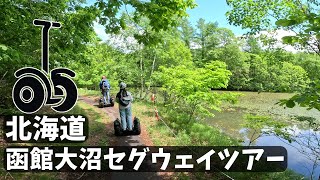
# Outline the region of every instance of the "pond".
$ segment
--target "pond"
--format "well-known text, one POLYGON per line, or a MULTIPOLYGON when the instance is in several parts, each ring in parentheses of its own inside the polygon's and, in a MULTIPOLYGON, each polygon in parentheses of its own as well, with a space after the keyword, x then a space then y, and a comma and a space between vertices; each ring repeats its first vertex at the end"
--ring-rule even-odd
POLYGON ((320 139, 320 134, 319 130, 315 131, 307 128, 309 126, 304 126, 296 121, 292 121, 292 118, 312 118, 320 122, 320 112, 316 110, 308 110, 302 107, 286 108, 275 105, 280 99, 290 98, 293 94, 281 93, 261 93, 259 94, 255 92, 241 92, 243 96, 239 98, 239 102, 234 105, 224 103, 222 112, 214 112, 215 117, 207 119, 205 123, 219 128, 234 138, 240 139, 243 141, 243 145, 248 145, 250 139, 253 132, 249 129, 243 128, 244 119, 243 116, 249 113, 263 115, 269 115, 275 119, 287 122, 290 124, 289 129, 292 129, 288 132, 295 137, 296 142, 289 143, 287 140, 273 135, 263 135, 255 140, 252 145, 267 146, 282 146, 286 148, 288 153, 288 168, 307 177, 310 177, 312 169, 314 169, 314 177, 319 177, 320 173, 320 165, 313 167, 314 164, 310 155, 312 153, 310 148, 306 148, 301 144, 311 146, 319 150, 320 148, 318 143, 320 139))

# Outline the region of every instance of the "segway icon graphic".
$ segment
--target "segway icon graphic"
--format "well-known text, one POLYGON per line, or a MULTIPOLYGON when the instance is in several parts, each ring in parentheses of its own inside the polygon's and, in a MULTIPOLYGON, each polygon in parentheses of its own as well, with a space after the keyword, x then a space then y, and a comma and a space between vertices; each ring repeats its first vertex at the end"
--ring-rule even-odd
POLYGON ((78 93, 76 85, 71 78, 75 78, 75 74, 72 70, 65 68, 58 68, 54 69, 49 73, 49 30, 52 28, 60 28, 61 24, 58 22, 53 22, 42 20, 35 19, 32 23, 36 26, 42 26, 42 55, 41 59, 42 65, 41 70, 31 67, 27 67, 19 69, 15 73, 15 77, 18 79, 14 85, 12 92, 12 96, 13 102, 17 108, 22 112, 29 114, 36 112, 44 105, 51 105, 52 109, 58 112, 65 112, 73 108, 76 102, 78 97, 78 93))

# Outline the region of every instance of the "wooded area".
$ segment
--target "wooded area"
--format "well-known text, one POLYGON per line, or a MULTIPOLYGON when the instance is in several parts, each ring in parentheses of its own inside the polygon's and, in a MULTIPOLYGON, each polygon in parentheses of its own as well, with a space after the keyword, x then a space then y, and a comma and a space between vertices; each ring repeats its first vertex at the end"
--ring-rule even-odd
MULTIPOLYGON (((150 87, 166 86, 167 90, 177 93, 191 94, 204 91, 197 86, 216 89, 283 92, 313 92, 320 87, 316 85, 320 75, 317 71, 320 66, 319 55, 318 25, 319 17, 316 13, 317 2, 310 1, 306 3, 263 1, 252 2, 236 1, 227 1, 233 9, 226 14, 230 23, 252 29, 252 33, 271 28, 270 16, 278 20, 273 30, 280 28, 294 31, 298 30, 297 35, 284 38, 284 43, 297 46, 302 50, 298 53, 288 52, 280 48, 275 48, 276 40, 266 36, 250 34, 240 37, 236 37, 231 30, 220 27, 217 22, 207 22, 203 19, 199 19, 196 27, 191 26, 186 17, 185 9, 195 7, 194 2, 190 1, 143 2, 137 1, 97 1, 93 6, 84 6, 81 1, 1 1, 1 10, 1 62, 2 86, 7 87, 2 89, 2 102, 1 109, 6 109, 10 107, 11 86, 14 82, 13 71, 25 66, 40 67, 40 30, 32 26, 32 19, 41 18, 62 22, 62 29, 50 32, 50 68, 68 66, 77 73, 77 86, 95 89, 101 75, 107 75, 115 88, 119 81, 125 81, 132 87, 140 87, 140 98, 145 98, 150 92, 150 87), (93 29, 93 21, 97 18, 106 28, 106 32, 110 33, 110 42, 102 42, 96 35, 93 29), (136 10, 132 12, 126 11, 119 15, 119 8, 125 4, 133 6, 136 10), (207 76, 211 74, 220 77, 210 81, 207 76), (255 13, 261 16, 250 16, 255 13), (173 79, 167 81, 167 76, 173 79), (112 38, 119 41, 112 42, 112 38), (157 14, 153 13, 158 8, 157 14)), ((315 97, 304 94, 304 98, 294 98, 298 103, 303 104, 304 100, 308 106, 319 108, 315 97)), ((294 101, 289 101, 288 106, 292 105, 294 101)))
MULTIPOLYGON (((274 0, 226 0, 231 10, 225 15, 230 24, 251 30, 248 34, 237 36, 229 29, 220 26, 218 22, 209 22, 201 18, 197 22, 196 26, 192 26, 188 19, 187 9, 197 8, 194 0, 122 0, 110 1, 98 0, 89 5, 84 0, 0 0, 0 114, 9 114, 17 111, 12 102, 12 88, 16 80, 14 72, 23 67, 41 68, 41 29, 34 27, 32 23, 34 19, 43 19, 62 23, 62 28, 50 31, 50 70, 59 67, 67 67, 76 72, 75 80, 78 87, 98 91, 98 84, 102 76, 106 75, 114 91, 118 90, 118 83, 124 81, 131 88, 137 90, 134 97, 141 100, 147 100, 153 92, 159 94, 167 117, 172 117, 171 127, 180 127, 175 130, 189 135, 195 132, 207 132, 207 138, 198 134, 198 143, 208 140, 207 144, 218 141, 220 132, 214 128, 194 123, 213 115, 212 110, 220 110, 223 102, 235 103, 240 95, 238 91, 295 93, 291 99, 280 100, 279 104, 288 107, 301 106, 320 111, 320 3, 316 0, 274 0), (103 25, 109 37, 107 41, 102 41, 93 30, 96 23, 103 25), (282 40, 280 48, 278 40, 271 35, 281 29, 295 33, 291 36, 285 36, 282 40), (295 52, 285 51, 283 45, 290 45, 296 48, 295 52)), ((219 141, 222 145, 232 145, 237 144, 236 140, 227 138, 219 141)), ((269 124, 282 126, 267 118, 269 124)), ((255 117, 249 116, 250 120, 254 121, 255 117)))

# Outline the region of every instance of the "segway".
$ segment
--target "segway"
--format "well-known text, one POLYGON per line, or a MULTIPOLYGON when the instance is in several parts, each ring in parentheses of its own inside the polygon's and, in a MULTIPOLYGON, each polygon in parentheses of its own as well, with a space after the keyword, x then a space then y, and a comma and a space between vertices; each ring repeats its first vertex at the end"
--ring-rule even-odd
POLYGON ((117 118, 114 122, 114 130, 115 136, 119 136, 136 135, 140 135, 141 132, 140 121, 137 117, 134 117, 133 126, 133 127, 132 131, 123 130, 121 126, 120 120, 117 118))
POLYGON ((109 104, 105 104, 104 101, 103 97, 99 99, 99 103, 98 107, 100 108, 107 107, 113 107, 114 105, 114 98, 112 97, 110 97, 110 103, 109 104))
POLYGON ((53 110, 57 112, 66 112, 73 108, 77 102, 78 96, 78 92, 77 87, 75 83, 72 78, 76 75, 74 71, 66 68, 56 68, 50 71, 49 66, 49 30, 53 28, 60 28, 61 24, 58 22, 53 22, 45 20, 36 19, 32 22, 36 26, 40 26, 42 29, 42 44, 41 69, 37 69, 32 67, 25 67, 18 70, 14 74, 17 79, 13 87, 12 92, 12 98, 13 102, 17 109, 22 112, 27 114, 31 114, 36 112, 45 105, 50 105, 53 110))

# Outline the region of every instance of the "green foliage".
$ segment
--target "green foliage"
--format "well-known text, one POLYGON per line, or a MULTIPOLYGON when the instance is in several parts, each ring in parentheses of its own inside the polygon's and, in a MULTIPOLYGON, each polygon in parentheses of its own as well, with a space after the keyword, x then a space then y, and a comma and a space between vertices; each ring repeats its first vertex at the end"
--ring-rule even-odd
POLYGON ((166 35, 164 39, 164 43, 160 44, 155 48, 151 50, 155 51, 154 56, 156 56, 157 60, 156 67, 155 65, 155 70, 159 70, 159 66, 172 67, 180 65, 184 65, 188 67, 192 67, 193 65, 192 59, 192 55, 190 51, 184 43, 179 39, 169 35, 166 35))
MULTIPOLYGON (((111 1, 97 0, 93 6, 84 6, 83 0, 54 0, 48 1, 2 0, 0 4, 1 13, 0 20, 0 103, 0 113, 7 112, 12 112, 11 88, 15 80, 14 71, 24 66, 40 67, 41 49, 41 28, 32 26, 32 20, 36 18, 62 22, 62 28, 50 31, 50 69, 57 67, 68 67, 78 73, 75 80, 79 88, 80 95, 99 95, 98 84, 103 74, 111 81, 112 90, 116 92, 119 81, 125 81, 129 87, 140 87, 140 99, 146 98, 152 87, 160 87, 165 96, 166 114, 169 126, 178 134, 178 145, 239 145, 236 140, 224 134, 217 128, 202 124, 200 120, 213 115, 211 110, 220 110, 221 103, 225 101, 236 102, 238 94, 216 92, 211 89, 226 89, 261 91, 284 91, 289 92, 300 91, 304 94, 294 96, 289 100, 280 102, 292 108, 297 103, 301 105, 320 110, 319 99, 320 87, 317 81, 320 77, 318 72, 320 60, 309 54, 303 53, 296 55, 279 50, 269 49, 265 50, 260 47, 260 43, 252 36, 247 41, 248 47, 241 50, 242 43, 229 29, 218 27, 218 23, 208 22, 200 18, 195 28, 186 19, 186 9, 195 7, 194 0, 127 0, 111 1), (111 37, 122 38, 126 48, 121 48, 119 43, 103 42, 99 41, 93 29, 93 23, 96 19, 106 27, 106 31, 111 37), (132 15, 125 13, 120 16, 120 10, 126 5, 133 9, 132 15), (309 80, 316 82, 309 85, 309 80)), ((312 13, 304 13, 306 9, 315 12, 309 7, 302 6, 298 8, 300 1, 253 1, 227 0, 233 9, 227 14, 230 22, 245 28, 250 28, 255 32, 266 28, 273 22, 267 18, 270 11, 277 20, 276 26, 289 29, 302 25, 303 29, 297 36, 283 38, 284 43, 306 46, 305 41, 313 37, 309 32, 313 32, 318 38, 319 15, 312 13)), ((267 117, 251 115, 247 117, 246 127, 254 129, 258 132, 265 127, 274 127, 269 133, 275 133, 287 137, 280 130, 284 125, 267 117)), ((275 179, 282 176, 264 174, 265 179, 275 179)), ((273 40, 264 40, 271 45, 273 40)), ((96 125, 97 131, 101 132, 101 128, 96 125)), ((255 179, 259 178, 258 174, 255 179)))
POLYGON ((250 65, 246 62, 247 58, 246 54, 242 53, 237 45, 227 45, 226 47, 220 48, 216 50, 216 58, 224 62, 228 65, 228 71, 229 69, 232 73, 232 74, 228 88, 233 89, 239 90, 242 89, 248 89, 249 71, 250 65))
POLYGON ((295 60, 293 63, 300 66, 308 73, 308 76, 312 82, 313 81, 320 79, 319 68, 320 70, 320 56, 313 54, 300 53, 296 55, 295 60))
POLYGON ((238 41, 232 31, 226 28, 222 28, 218 27, 218 23, 207 22, 206 23, 204 19, 199 19, 197 23, 197 30, 195 34, 194 35, 193 41, 196 45, 195 49, 193 49, 194 61, 198 67, 202 67, 207 63, 214 59, 211 57, 215 55, 213 54, 215 50, 223 47, 232 46, 238 46, 238 41))
POLYGON ((289 54, 285 53, 280 54, 278 51, 270 52, 261 52, 261 55, 254 54, 243 52, 235 45, 227 45, 222 48, 217 48, 211 51, 210 52, 210 57, 214 60, 219 60, 224 62, 229 66, 227 67, 232 73, 228 87, 228 89, 242 90, 259 91, 291 92, 295 92, 304 90, 308 86, 309 82, 308 74, 303 68, 298 65, 294 65, 288 61, 293 61, 294 57, 289 54))
POLYGON ((249 72, 249 76, 248 74, 249 80, 248 90, 255 91, 264 91, 271 90, 267 88, 268 80, 267 78, 269 74, 268 71, 268 69, 267 62, 264 60, 258 55, 252 54, 248 54, 249 72))
MULTIPOLYGON (((110 33, 119 33, 121 29, 125 29, 127 24, 125 23, 125 19, 122 15, 119 19, 118 15, 117 17, 120 7, 128 5, 134 9, 132 20, 138 24, 142 17, 148 17, 150 25, 154 31, 158 32, 162 30, 167 30, 171 27, 175 27, 178 26, 178 20, 183 17, 187 16, 186 12, 187 8, 194 8, 196 5, 193 0, 154 0, 150 1, 134 0, 121 0, 119 1, 96 1, 95 5, 100 11, 99 22, 104 25, 106 25, 106 31, 110 33)), ((153 37, 151 33, 145 30, 142 35, 137 33, 135 35, 136 39, 141 43, 146 44, 152 44, 156 43, 160 40, 153 37)))
MULTIPOLYGON (((318 46, 317 48, 317 43, 312 41, 319 39, 320 35, 320 15, 316 12, 317 10, 312 11, 314 10, 310 7, 305 6, 307 5, 302 5, 303 7, 301 10, 295 9, 295 14, 293 14, 283 19, 278 20, 275 25, 285 28, 293 29, 297 27, 301 28, 297 35, 293 36, 287 36, 283 37, 283 39, 284 43, 291 44, 299 44, 303 46, 304 47, 311 48, 311 50, 317 52, 318 54, 320 50, 318 46)), ((311 5, 310 1, 306 1, 309 2, 311 5)))
POLYGON ((300 94, 295 95, 291 98, 287 100, 282 100, 278 103, 280 103, 280 105, 285 105, 290 108, 294 107, 297 104, 303 107, 307 107, 308 109, 312 109, 312 108, 316 109, 320 111, 320 94, 319 96, 320 90, 320 86, 319 81, 315 81, 317 82, 312 82, 309 87, 300 94))
POLYGON ((235 101, 237 95, 231 94, 211 92, 211 88, 226 88, 231 74, 226 68, 226 64, 222 62, 218 61, 213 61, 202 68, 188 68, 185 66, 178 66, 169 68, 161 67, 159 72, 155 73, 154 77, 158 83, 162 84, 162 90, 168 94, 169 96, 166 103, 171 106, 173 110, 176 110, 186 112, 189 116, 189 121, 195 116, 200 118, 205 115, 211 115, 209 109, 214 109, 219 110, 219 106, 222 101, 235 101))
MULTIPOLYGON (((133 23, 139 23, 145 16, 149 19, 148 24, 151 30, 145 31, 136 38, 141 42, 147 44, 155 44, 159 42, 149 35, 153 33, 162 31, 178 25, 176 20, 186 16, 186 9, 195 7, 193 0, 152 1, 148 2, 142 1, 98 1, 91 6, 85 6, 83 0, 55 0, 45 1, 5 0, 0 2, 1 15, 0 18, 0 59, 1 65, 0 72, 1 84, 8 88, 0 88, 2 106, 9 109, 13 106, 10 99, 11 93, 11 88, 15 82, 14 71, 26 66, 31 66, 36 68, 40 68, 41 50, 41 28, 35 27, 32 23, 34 19, 43 19, 60 22, 62 25, 61 29, 50 30, 50 69, 57 67, 69 67, 78 73, 77 80, 77 84, 81 87, 96 88, 96 83, 99 82, 101 75, 108 75, 112 79, 113 87, 117 85, 117 80, 123 80, 133 84, 137 73, 132 67, 135 63, 131 63, 131 68, 124 60, 116 67, 114 54, 106 53, 111 49, 97 45, 97 40, 96 35, 93 29, 93 22, 98 18, 101 23, 108 27, 106 32, 119 32, 120 28, 131 25, 124 21, 125 16, 118 17, 118 10, 125 4, 132 5, 135 10, 133 13, 133 23)), ((117 54, 123 57, 121 53, 117 54)))
POLYGON ((131 80, 125 77, 132 77, 130 74, 129 64, 122 64, 125 59, 125 55, 115 50, 111 47, 106 44, 99 42, 95 42, 94 44, 88 45, 86 50, 84 53, 84 58, 87 62, 79 62, 69 65, 70 69, 72 69, 77 73, 76 82, 79 88, 86 87, 86 88, 98 90, 99 88, 99 83, 103 75, 107 77, 111 84, 111 88, 117 89, 119 81, 125 81, 131 84, 131 80))
POLYGON ((227 136, 222 133, 216 128, 206 125, 198 123, 193 123, 190 129, 190 135, 193 139, 193 144, 197 144, 209 146, 216 146, 214 145, 225 146, 235 145, 237 144, 236 140, 233 139, 227 136))
POLYGON ((250 36, 247 36, 247 41, 246 39, 247 47, 245 47, 245 51, 250 52, 248 53, 259 54, 263 51, 261 46, 258 41, 257 38, 251 35, 252 36, 248 35, 250 36))
MULTIPOLYGON (((310 0, 303 1, 297 0, 288 1, 284 0, 275 1, 269 0, 246 1, 238 0, 227 0, 228 5, 233 9, 226 13, 229 22, 234 25, 240 26, 244 28, 250 28, 253 33, 257 32, 264 29, 281 29, 290 30, 297 33, 293 36, 287 36, 283 37, 283 42, 292 45, 298 45, 303 49, 320 55, 320 50, 318 44, 318 40, 320 36, 320 20, 319 10, 320 4, 318 1, 310 0), (274 24, 270 17, 273 17, 276 21, 274 24)), ((318 104, 319 99, 318 90, 318 85, 311 85, 308 89, 300 94, 295 96, 289 100, 280 102, 283 105, 288 105, 288 107, 293 107, 295 103, 312 108, 319 109, 318 104)), ((297 69, 288 64, 283 65, 289 67, 292 69, 297 69)), ((314 83, 319 83, 319 81, 314 81, 314 83)), ((283 80, 288 78, 282 77, 283 80)), ((300 73, 303 73, 300 68, 300 73)), ((308 67, 307 73, 310 69, 308 67)), ((301 80, 301 77, 297 78, 301 80)))
POLYGON ((1 104, 0 111, 10 111, 13 105, 11 98, 11 90, 15 81, 14 72, 23 67, 28 66, 40 68, 41 64, 41 27, 35 27, 32 23, 34 19, 43 19, 61 22, 63 27, 50 31, 50 69, 67 65, 78 60, 83 59, 82 53, 86 46, 86 43, 92 40, 94 33, 92 26, 95 15, 95 10, 89 7, 84 7, 80 6, 81 2, 76 0, 71 2, 67 0, 61 1, 56 0, 48 1, 29 1, 19 0, 15 1, 5 0, 0 2, 1 15, 0 16, 0 76, 1 85, 7 88, 0 88, 0 94, 1 104))
POLYGON ((177 140, 176 145, 181 146, 212 146, 223 145, 225 146, 238 145, 238 141, 235 139, 222 132, 217 128, 206 124, 199 121, 187 121, 189 114, 185 112, 172 111, 168 111, 171 107, 166 106, 161 106, 161 112, 167 112, 162 115, 170 128, 174 131, 177 136, 174 138, 177 140))
POLYGON ((276 79, 275 85, 276 89, 274 90, 278 90, 281 92, 288 92, 297 91, 299 92, 304 90, 309 84, 309 80, 308 76, 306 72, 302 67, 298 66, 292 64, 287 62, 283 62, 279 73, 276 79))
POLYGON ((78 91, 79 95, 84 96, 100 96, 101 94, 101 92, 96 90, 90 90, 86 88, 78 88, 78 91))
POLYGON ((195 29, 192 26, 190 22, 186 19, 182 19, 179 26, 181 29, 179 30, 181 38, 185 43, 187 46, 187 47, 191 48, 191 44, 194 38, 195 33, 195 29))
MULTIPOLYGON (((253 32, 257 32, 262 30, 283 27, 289 29, 298 29, 305 34, 312 31, 318 33, 319 31, 317 28, 318 17, 317 12, 319 9, 319 4, 317 1, 311 0, 302 1, 298 0, 290 0, 292 1, 280 0, 276 1, 270 0, 255 0, 257 1, 250 0, 246 1, 238 0, 227 0, 227 4, 231 7, 231 10, 226 13, 227 18, 230 23, 237 26, 241 26, 243 28, 249 28, 253 32), (277 26, 272 26, 274 24, 277 26)), ((298 37, 302 37, 299 33, 298 37)))
POLYGON ((195 40, 201 47, 197 52, 199 53, 199 59, 198 59, 194 61, 199 61, 198 64, 200 66, 203 64, 205 64, 206 55, 210 48, 216 47, 218 44, 217 39, 215 36, 217 29, 218 25, 219 24, 210 22, 206 23, 204 19, 200 18, 197 23, 198 33, 196 33, 195 40))
POLYGON ((317 120, 317 119, 313 117, 303 116, 295 116, 295 117, 298 121, 307 123, 309 125, 307 126, 311 128, 315 131, 318 131, 320 127, 320 122, 318 121, 317 120))

